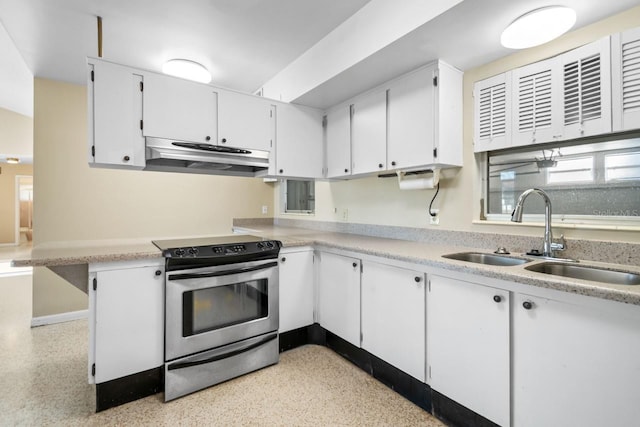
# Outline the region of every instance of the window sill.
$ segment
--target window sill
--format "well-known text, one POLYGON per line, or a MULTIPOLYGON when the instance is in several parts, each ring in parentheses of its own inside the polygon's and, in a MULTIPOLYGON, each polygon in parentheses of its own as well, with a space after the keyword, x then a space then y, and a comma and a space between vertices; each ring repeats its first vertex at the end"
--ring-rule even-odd
MULTIPOLYGON (((556 228, 586 230, 598 230, 621 231, 627 231, 640 232, 640 225, 614 224, 595 224, 579 223, 557 222, 552 222, 552 227, 556 228)), ((498 226, 513 226, 517 227, 521 226, 530 227, 535 227, 544 228, 544 222, 527 222, 517 223, 509 221, 491 220, 473 220, 471 224, 498 226)))
POLYGON ((305 213, 307 212, 282 212, 278 215, 283 216, 297 216, 310 217, 315 216, 315 213, 313 212, 305 213))

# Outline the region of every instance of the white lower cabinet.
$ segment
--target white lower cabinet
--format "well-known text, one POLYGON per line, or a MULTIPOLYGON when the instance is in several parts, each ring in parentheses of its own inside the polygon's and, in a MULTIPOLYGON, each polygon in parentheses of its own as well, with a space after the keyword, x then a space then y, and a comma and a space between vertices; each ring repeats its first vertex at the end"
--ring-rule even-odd
POLYGON ((152 259, 154 260, 93 264, 89 264, 89 332, 90 336, 89 357, 89 382, 97 384, 161 366, 164 362, 164 259, 152 259))
POLYGON ((362 348, 374 355, 421 381, 425 382, 425 273, 374 262, 363 262, 361 283, 362 348))
POLYGON ((319 322, 322 327, 357 347, 360 347, 360 260, 346 256, 321 251, 318 255, 318 298, 319 322))
MULTIPOLYGON (((501 426, 508 426, 510 417, 509 336, 509 292, 503 290, 451 278, 434 275, 429 275, 429 289, 427 295, 427 323, 429 328, 427 335, 428 382, 433 389, 501 426)), ((542 423, 536 425, 549 425, 542 423)))
POLYGON ((523 294, 515 295, 513 302, 513 364, 512 373, 513 395, 513 426, 637 426, 640 419, 640 406, 637 399, 640 394, 640 307, 626 304, 560 293, 557 299, 545 298, 523 294))
POLYGON ((312 248, 298 248, 284 249, 280 252, 279 263, 279 329, 280 333, 314 324, 314 269, 314 254, 312 248))

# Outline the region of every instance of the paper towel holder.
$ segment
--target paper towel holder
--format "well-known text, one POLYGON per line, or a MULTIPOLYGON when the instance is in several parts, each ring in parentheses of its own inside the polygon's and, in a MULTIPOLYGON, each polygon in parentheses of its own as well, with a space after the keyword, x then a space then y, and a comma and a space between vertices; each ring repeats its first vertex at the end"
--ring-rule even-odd
MULTIPOLYGON (((432 174, 430 177, 410 178, 406 177, 407 173, 402 171, 396 171, 399 187, 402 190, 410 190, 433 189, 438 186, 440 175, 440 170, 438 169, 421 171, 420 175, 432 174)), ((416 174, 411 174, 415 176, 416 174)))

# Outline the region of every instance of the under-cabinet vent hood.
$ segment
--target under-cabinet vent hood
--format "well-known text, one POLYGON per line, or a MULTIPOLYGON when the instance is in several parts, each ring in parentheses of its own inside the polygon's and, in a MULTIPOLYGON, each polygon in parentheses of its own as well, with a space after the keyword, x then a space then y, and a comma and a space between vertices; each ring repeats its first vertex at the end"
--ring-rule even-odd
POLYGON ((252 177, 260 177, 267 174, 269 163, 269 151, 249 150, 215 145, 146 137, 146 165, 145 170, 172 172, 207 174, 252 177))

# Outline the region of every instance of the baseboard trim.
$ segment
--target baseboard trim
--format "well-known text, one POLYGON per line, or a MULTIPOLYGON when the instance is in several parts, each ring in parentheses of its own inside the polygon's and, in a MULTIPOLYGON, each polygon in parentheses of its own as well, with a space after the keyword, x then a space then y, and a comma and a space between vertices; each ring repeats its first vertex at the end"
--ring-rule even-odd
POLYGON ((31 323, 31 328, 36 327, 71 321, 76 320, 84 319, 88 317, 88 309, 76 311, 56 314, 51 315, 41 316, 32 318, 31 323))
POLYGON ((162 392, 164 389, 164 371, 163 366, 102 383, 96 385, 96 412, 98 412, 155 394, 162 392))

